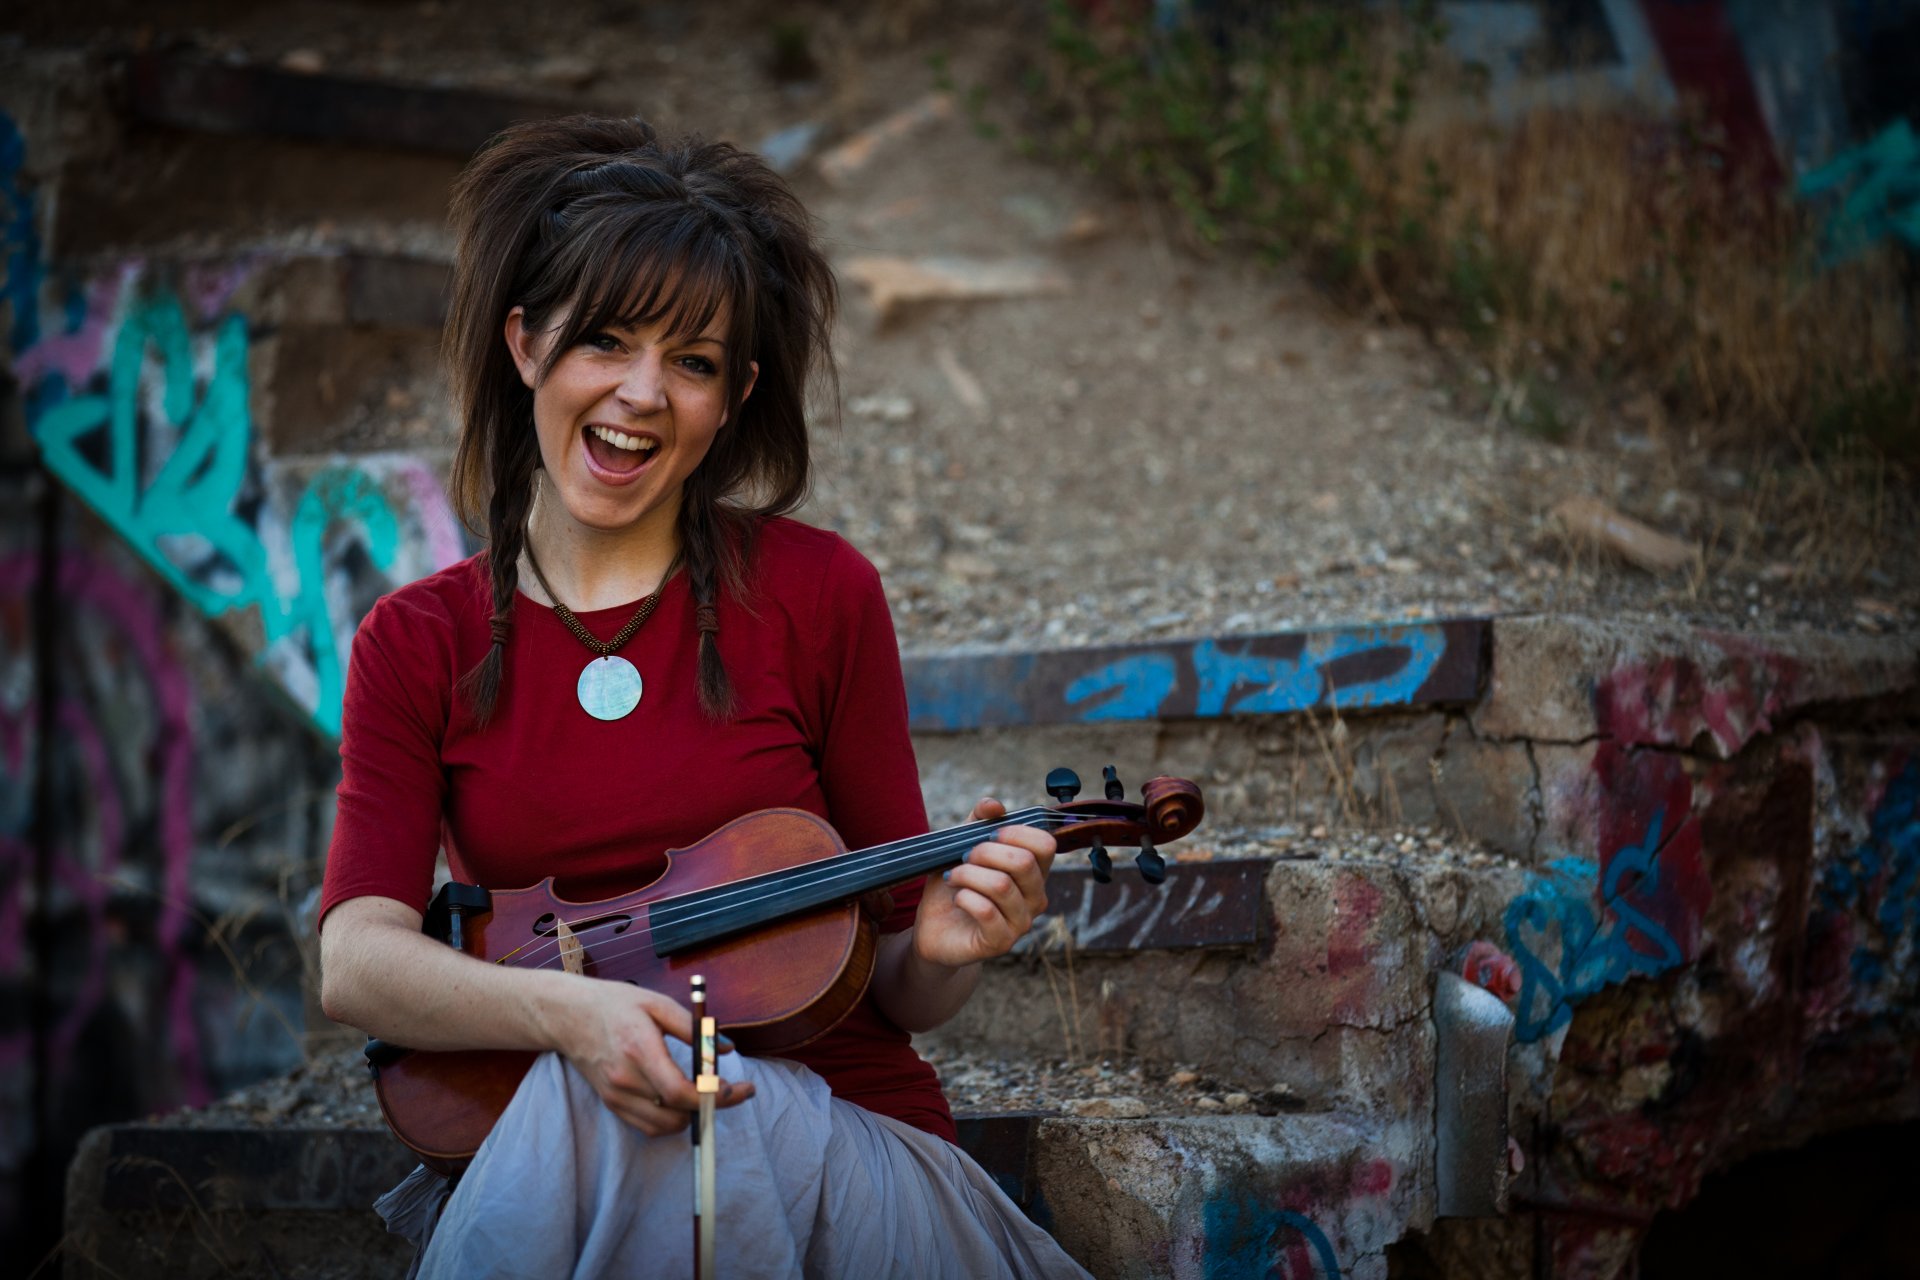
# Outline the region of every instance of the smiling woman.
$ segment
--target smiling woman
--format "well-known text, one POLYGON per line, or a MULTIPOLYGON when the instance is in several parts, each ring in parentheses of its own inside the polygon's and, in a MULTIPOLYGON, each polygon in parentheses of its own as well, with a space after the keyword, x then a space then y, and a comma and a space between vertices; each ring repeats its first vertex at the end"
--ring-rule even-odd
MULTIPOLYGON (((693 1029, 683 995, 590 977, 593 938, 573 941, 586 959, 554 970, 488 964, 421 932, 440 847, 454 879, 502 891, 552 880, 563 899, 588 903, 646 886, 710 832, 762 808, 804 809, 828 821, 848 848, 872 847, 926 832, 896 642, 877 572, 841 538, 786 518, 808 483, 807 381, 827 374, 835 285, 800 204, 763 162, 724 143, 663 142, 642 122, 579 117, 512 128, 477 156, 455 189, 456 267, 446 347, 463 426, 452 471, 456 498, 489 550, 380 600, 356 633, 343 711, 339 800, 321 907, 323 1002, 332 1017, 414 1050, 544 1050, 456 1185, 423 1167, 378 1205, 392 1227, 418 1242, 420 1275, 685 1274, 688 1267, 688 1115, 698 1107, 684 1046, 693 1029)), ((945 1022, 971 995, 980 961, 1007 953, 1041 910, 1054 839, 1026 825, 995 829, 942 879, 896 885, 890 905, 869 904, 880 934, 869 989, 837 1026, 777 1059, 730 1055, 720 1100, 719 1273, 726 1275, 1084 1276, 961 1151, 936 1075, 912 1049, 910 1034, 945 1022)), ((973 818, 992 823, 1005 807, 983 799, 973 818)))

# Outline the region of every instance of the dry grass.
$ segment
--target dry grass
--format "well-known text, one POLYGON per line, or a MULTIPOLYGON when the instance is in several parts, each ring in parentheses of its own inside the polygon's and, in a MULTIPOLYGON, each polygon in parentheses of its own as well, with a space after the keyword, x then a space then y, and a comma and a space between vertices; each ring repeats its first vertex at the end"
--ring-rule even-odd
POLYGON ((1419 172, 1430 159, 1448 183, 1434 224, 1435 262, 1402 261, 1399 286, 1428 316, 1449 317, 1479 340, 1500 390, 1550 384, 1566 373, 1607 379, 1620 395, 1652 390, 1667 412, 1645 415, 1656 434, 1669 416, 1709 422, 1722 440, 1784 439, 1803 455, 1832 446, 1836 436, 1861 435, 1896 453, 1920 443, 1920 393, 1906 291, 1896 251, 1885 247, 1848 262, 1822 264, 1811 214, 1727 179, 1712 168, 1712 151, 1680 139, 1676 128, 1624 113, 1539 113, 1513 128, 1460 124, 1414 135, 1397 173, 1419 172))
POLYGON ((1887 244, 1844 262, 1823 261, 1818 222, 1828 206, 1802 206, 1745 171, 1731 172, 1725 149, 1686 117, 1657 118, 1625 102, 1588 110, 1535 110, 1516 125, 1497 125, 1461 87, 1473 77, 1439 57, 1435 11, 1417 5, 1390 19, 1359 9, 1297 0, 1224 33, 1093 18, 1058 2, 1049 8, 1048 56, 1025 70, 1041 147, 1177 214, 1180 238, 1201 251, 1225 248, 1294 259, 1343 296, 1389 320, 1417 321, 1450 346, 1470 350, 1488 394, 1485 413, 1557 439, 1627 400, 1651 402, 1650 434, 1681 422, 1689 445, 1761 447, 1804 460, 1853 439, 1894 457, 1920 459, 1920 332, 1913 321, 1914 272, 1903 250, 1887 244))

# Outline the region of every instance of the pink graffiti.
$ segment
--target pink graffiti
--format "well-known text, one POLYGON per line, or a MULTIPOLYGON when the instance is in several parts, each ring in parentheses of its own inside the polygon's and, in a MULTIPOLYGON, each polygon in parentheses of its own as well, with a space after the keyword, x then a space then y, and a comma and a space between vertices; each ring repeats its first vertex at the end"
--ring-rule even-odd
POLYGON ((1593 767, 1608 804, 1600 816, 1600 884, 1605 885, 1617 858, 1643 858, 1649 865, 1622 871, 1617 897, 1602 906, 1622 930, 1621 944, 1655 961, 1663 952, 1657 933, 1636 923, 1645 922, 1664 932, 1686 962, 1699 958, 1712 887, 1704 861, 1701 823, 1693 811, 1693 783, 1680 759, 1662 752, 1628 752, 1612 742, 1599 745, 1593 767), (1645 848, 1657 816, 1660 822, 1654 848, 1645 848))
POLYGON ((410 511, 422 530, 434 571, 443 569, 465 558, 465 548, 458 521, 439 481, 424 463, 409 459, 398 470, 406 487, 410 511))
MULTIPOLYGON (((60 593, 68 605, 100 616, 134 653, 156 703, 159 724, 154 749, 159 775, 159 840, 162 864, 157 943, 168 974, 167 1020, 172 1062, 178 1073, 181 1103, 202 1106, 209 1096, 194 1013, 194 970, 183 949, 190 925, 191 799, 192 758, 189 683, 167 650, 162 623, 144 590, 83 554, 64 554, 57 568, 60 593)), ((88 908, 95 935, 81 995, 65 1013, 52 1042, 55 1055, 69 1051, 81 1027, 103 997, 107 939, 102 919, 108 877, 118 865, 124 824, 103 738, 82 706, 62 704, 57 719, 95 785, 95 853, 90 866, 75 858, 62 859, 57 873, 88 908)), ((24 597, 36 582, 37 563, 31 554, 0 558, 0 599, 24 597)), ((30 703, 20 714, 22 724, 5 725, 6 713, 0 714, 7 741, 17 740, 36 713, 30 703)), ((16 847, 10 856, 19 858, 26 850, 16 847)), ((6 910, 18 915, 17 900, 6 910)))
POLYGON ((1739 637, 1716 637, 1725 659, 1710 670, 1691 658, 1672 657, 1647 665, 1626 665, 1612 672, 1595 692, 1595 712, 1600 734, 1625 746, 1669 746, 1691 748, 1704 739, 1721 758, 1730 757, 1755 736, 1772 731, 1772 719, 1792 704, 1802 668, 1794 660, 1761 649, 1739 637))
POLYGON ((84 314, 79 328, 69 333, 47 334, 19 355, 15 365, 21 385, 30 386, 47 373, 59 373, 71 387, 82 387, 102 368, 104 348, 120 314, 120 301, 143 266, 138 260, 131 260, 87 285, 84 314))
POLYGON ((242 258, 233 262, 199 263, 188 266, 181 272, 181 296, 191 307, 199 324, 210 325, 219 320, 227 310, 234 295, 252 274, 256 264, 252 258, 242 258))
POLYGON ((1334 985, 1333 1016, 1338 1021, 1354 1022, 1364 1018, 1375 988, 1374 934, 1383 899, 1382 891, 1368 879, 1357 875, 1341 876, 1334 885, 1327 951, 1327 976, 1334 985))

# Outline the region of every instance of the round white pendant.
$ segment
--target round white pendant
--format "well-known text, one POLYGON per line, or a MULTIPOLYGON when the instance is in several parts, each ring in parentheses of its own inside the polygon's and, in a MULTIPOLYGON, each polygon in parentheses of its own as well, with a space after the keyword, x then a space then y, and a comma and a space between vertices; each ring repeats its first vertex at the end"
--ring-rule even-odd
POLYGON ((602 721, 617 720, 626 716, 636 707, 642 696, 643 684, 641 676, 631 662, 619 656, 607 656, 594 659, 582 670, 577 685, 578 702, 588 714, 602 721))

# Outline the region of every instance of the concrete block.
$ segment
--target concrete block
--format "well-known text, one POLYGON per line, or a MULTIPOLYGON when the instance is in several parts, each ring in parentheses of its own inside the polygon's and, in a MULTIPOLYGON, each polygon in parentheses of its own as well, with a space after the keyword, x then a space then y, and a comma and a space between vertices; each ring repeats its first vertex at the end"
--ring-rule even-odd
POLYGON ((379 147, 151 130, 128 136, 108 162, 77 165, 63 169, 47 249, 64 260, 144 252, 185 242, 257 242, 271 238, 315 240, 316 225, 357 226, 385 224, 380 238, 394 249, 446 248, 445 215, 448 190, 462 163, 457 158, 379 147))
POLYGON ((331 325, 290 324, 255 341, 251 349, 252 409, 257 427, 276 458, 396 448, 445 450, 452 446, 455 436, 440 366, 437 335, 428 329, 391 330, 331 325))
POLYGON ((517 121, 563 114, 577 106, 556 100, 462 88, 445 88, 336 75, 295 72, 268 65, 233 64, 167 52, 136 54, 124 66, 125 106, 134 119, 174 129, 323 140, 435 151, 464 159, 500 130, 517 121))
POLYGON ((199 1130, 131 1125, 97 1129, 88 1134, 68 1170, 64 1274, 70 1277, 165 1275, 191 1280, 245 1274, 340 1280, 375 1280, 404 1272, 411 1249, 371 1212, 372 1199, 399 1181, 416 1161, 384 1132, 344 1130, 199 1130))
POLYGON ((1524 856, 1536 845, 1541 824, 1541 804, 1533 757, 1526 743, 1484 740, 1472 735, 1463 719, 1434 755, 1425 791, 1437 821, 1469 838, 1511 855, 1524 856))
POLYGON ((1418 1217, 1427 1200, 1426 1151, 1406 1129, 1373 1130, 1333 1116, 1304 1115, 1281 1118, 1246 1117, 1132 1121, 1048 1120, 1041 1123, 1035 1152, 1036 1214, 1070 1253, 1102 1280, 1173 1276, 1310 1275, 1385 1280, 1385 1249, 1418 1217))
POLYGON ((1171 721, 1139 726, 1045 726, 915 734, 914 743, 933 823, 961 822, 981 795, 994 795, 1012 804, 1043 800, 1042 780, 1049 769, 1065 763, 1086 779, 1097 779, 1099 766, 1113 762, 1131 791, 1156 773, 1188 778, 1201 786, 1207 805, 1206 822, 1187 842, 1205 848, 1216 831, 1293 824, 1443 825, 1448 819, 1432 788, 1432 762, 1446 737, 1446 718, 1436 712, 1344 716, 1339 730, 1322 714, 1316 727, 1301 716, 1171 721))
POLYGON ((1754 635, 1694 630, 1675 624, 1629 623, 1562 617, 1503 618, 1495 622, 1490 690, 1471 718, 1483 737, 1578 743, 1602 735, 1628 744, 1680 747, 1727 758, 1785 714, 1816 704, 1865 701, 1907 692, 1920 682, 1920 656, 1910 638, 1792 633, 1754 635))

